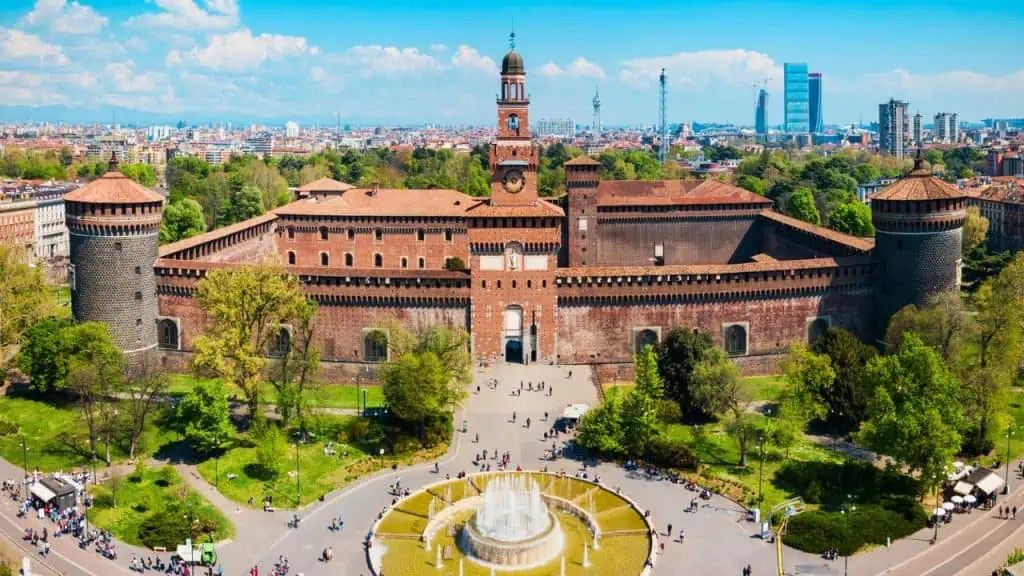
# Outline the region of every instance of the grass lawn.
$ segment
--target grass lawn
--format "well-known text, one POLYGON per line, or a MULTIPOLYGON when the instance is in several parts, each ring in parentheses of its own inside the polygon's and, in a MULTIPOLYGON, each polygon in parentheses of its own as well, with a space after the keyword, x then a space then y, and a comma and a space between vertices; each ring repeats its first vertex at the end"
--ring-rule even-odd
MULTIPOLYGON (((344 409, 355 409, 362 405, 361 391, 366 390, 366 404, 370 407, 382 405, 384 400, 381 386, 363 386, 326 384, 313 393, 315 403, 318 407, 344 409)), ((192 389, 199 379, 192 375, 184 374, 172 374, 169 393, 173 395, 183 395, 192 389)), ((266 384, 262 392, 262 401, 268 404, 274 404, 276 400, 276 392, 272 385, 266 384)), ((233 384, 227 384, 228 393, 243 397, 241 390, 233 384)))
POLYGON ((165 537, 148 543, 170 549, 179 544, 183 544, 188 531, 187 508, 183 503, 191 504, 193 519, 196 523, 196 541, 207 541, 211 533, 215 542, 234 536, 234 526, 217 509, 208 503, 195 491, 187 487, 172 466, 162 468, 138 470, 116 481, 112 480, 92 489, 95 505, 89 510, 89 521, 96 526, 109 530, 117 537, 127 543, 145 547, 147 543, 140 535, 140 528, 150 518, 166 519, 182 517, 180 534, 169 530, 165 537))
POLYGON ((368 457, 364 451, 357 447, 335 442, 336 455, 330 456, 324 454, 325 441, 301 444, 298 450, 298 477, 296 477, 296 450, 291 444, 286 453, 281 455, 281 471, 275 479, 264 479, 255 467, 257 448, 241 444, 230 448, 219 458, 210 458, 199 465, 199 472, 209 483, 218 485, 220 492, 233 501, 247 505, 249 498, 253 499, 253 507, 261 507, 266 496, 271 496, 276 508, 295 508, 296 495, 301 487, 300 501, 303 505, 314 501, 321 495, 331 491, 351 481, 352 473, 348 470, 353 464, 368 457), (348 455, 342 459, 341 454, 346 451, 348 455))
POLYGON ((784 376, 777 375, 771 376, 757 376, 744 378, 744 380, 751 391, 754 400, 769 401, 773 402, 777 401, 784 389, 788 386, 784 376))
MULTIPOLYGON (((90 462, 87 430, 82 420, 81 411, 73 404, 49 403, 27 398, 9 397, 0 397, 0 418, 18 427, 25 436, 28 445, 27 458, 29 470, 37 467, 43 471, 69 470, 82 467, 90 462)), ((147 457, 169 442, 176 440, 175 434, 158 425, 159 416, 155 414, 150 418, 137 451, 136 457, 147 457)), ((0 436, 0 457, 20 467, 24 461, 20 435, 14 434, 0 436)), ((111 449, 112 458, 115 462, 127 459, 127 437, 114 439, 111 449)), ((101 443, 97 450, 101 456, 105 454, 105 446, 101 443)))

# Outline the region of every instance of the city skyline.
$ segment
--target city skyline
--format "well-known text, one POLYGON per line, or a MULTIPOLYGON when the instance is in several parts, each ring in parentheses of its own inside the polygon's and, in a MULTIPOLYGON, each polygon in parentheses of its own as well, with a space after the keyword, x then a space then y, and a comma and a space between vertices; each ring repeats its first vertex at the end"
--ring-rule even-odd
POLYGON ((0 10, 0 121, 96 122, 116 117, 123 122, 207 121, 333 123, 340 112, 343 123, 404 125, 430 123, 487 125, 497 80, 497 62, 507 49, 507 35, 515 20, 518 50, 525 58, 536 118, 571 118, 580 125, 590 123, 594 90, 602 92, 602 122, 607 126, 657 123, 657 73, 667 68, 669 122, 728 122, 753 126, 757 84, 769 79, 768 125, 783 123, 782 62, 805 62, 825 76, 826 124, 850 123, 873 117, 879 103, 892 98, 909 101, 928 118, 941 111, 956 111, 963 120, 1024 115, 1017 93, 1024 91, 1024 73, 1011 59, 991 58, 993 52, 1019 53, 1022 43, 1013 32, 1024 20, 1008 1, 976 7, 965 2, 866 2, 854 8, 837 3, 825 10, 797 1, 774 4, 734 2, 708 7, 693 3, 650 2, 627 9, 601 0, 584 12, 564 3, 525 2, 498 8, 455 1, 426 8, 412 2, 393 2, 385 6, 339 6, 319 0, 285 8, 263 0, 11 0, 0 10), (882 7, 894 19, 928 12, 929 22, 945 21, 952 27, 985 26, 986 50, 970 50, 924 33, 905 46, 872 23, 882 7), (808 17, 828 14, 828 25, 808 26, 808 17), (673 23, 686 27, 686 34, 676 34, 673 23))

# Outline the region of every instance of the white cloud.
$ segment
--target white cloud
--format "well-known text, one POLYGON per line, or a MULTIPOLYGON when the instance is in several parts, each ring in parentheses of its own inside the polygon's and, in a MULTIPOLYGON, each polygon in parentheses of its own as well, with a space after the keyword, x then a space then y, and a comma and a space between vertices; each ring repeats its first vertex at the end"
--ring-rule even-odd
POLYGON ((127 93, 143 93, 156 92, 165 79, 162 74, 154 72, 136 73, 134 61, 129 60, 122 62, 109 63, 105 69, 106 76, 111 79, 118 92, 127 93))
POLYGON ((429 46, 430 50, 436 52, 446 52, 448 49, 447 45, 442 43, 436 43, 429 46))
POLYGON ((458 48, 452 57, 451 62, 454 67, 459 68, 481 71, 492 75, 497 74, 498 70, 497 66, 492 58, 481 55, 478 50, 462 43, 458 48))
POLYGON ((341 63, 359 68, 362 76, 395 75, 433 70, 440 70, 441 66, 434 57, 421 52, 416 48, 399 48, 391 46, 369 45, 371 46, 355 46, 347 50, 340 55, 341 63))
POLYGON ((951 91, 980 94, 1009 91, 1013 91, 1019 94, 1024 91, 1024 70, 1018 70, 1004 75, 996 76, 964 70, 952 70, 930 75, 918 75, 903 69, 895 69, 888 73, 871 75, 867 79, 869 84, 888 91, 897 97, 930 96, 947 91, 951 91))
POLYGON ((35 61, 40 64, 64 65, 69 62, 61 47, 55 44, 49 44, 37 36, 13 29, 7 29, 0 27, 0 60, 6 60, 30 62, 35 61))
POLYGON ((83 89, 92 89, 96 87, 98 83, 96 76, 89 72, 80 72, 76 73, 71 73, 57 76, 54 80, 58 83, 71 85, 83 89))
POLYGON ((25 87, 36 87, 42 84, 44 79, 41 75, 22 71, 6 71, 0 70, 0 85, 15 85, 25 87))
POLYGON ((164 61, 169 67, 191 61, 198 66, 216 70, 237 71, 251 70, 258 67, 266 61, 277 61, 287 57, 319 54, 319 48, 310 45, 304 37, 279 35, 263 33, 254 37, 249 29, 244 29, 226 34, 210 36, 206 46, 194 47, 187 51, 171 50, 164 61))
POLYGON ((2 85, 0 89, 0 105, 7 106, 13 106, 38 107, 59 105, 74 106, 66 95, 58 92, 16 85, 12 86, 2 85))
POLYGON ((623 62, 619 77, 626 83, 639 86, 646 86, 657 81, 662 68, 666 69, 669 83, 697 88, 702 88, 715 83, 722 83, 739 86, 761 81, 770 77, 781 83, 782 68, 770 57, 759 52, 740 49, 731 50, 714 50, 691 52, 681 52, 667 56, 628 60, 623 62))
POLYGON ((28 26, 44 25, 49 24, 52 31, 61 34, 91 34, 97 32, 107 25, 109 19, 100 15, 91 8, 74 0, 69 4, 67 0, 37 0, 33 8, 23 19, 23 23, 28 26))
POLYGON ((562 75, 565 73, 557 64, 552 61, 550 61, 539 68, 539 72, 543 75, 551 77, 557 77, 562 75))
POLYGON ((148 46, 144 40, 138 36, 130 36, 124 43, 125 46, 130 49, 137 52, 144 52, 148 51, 148 46))
POLYGON ((549 77, 558 77, 563 75, 575 78, 581 78, 586 77, 600 79, 605 78, 605 72, 600 66, 590 61, 583 57, 578 57, 569 64, 569 66, 563 69, 554 62, 550 61, 542 66, 539 70, 541 74, 549 77))
POLYGON ((185 30, 217 30, 233 28, 239 23, 239 12, 237 0, 205 0, 204 6, 200 6, 196 0, 152 0, 155 5, 164 11, 156 13, 148 13, 129 19, 127 25, 138 24, 148 26, 171 28, 185 30))

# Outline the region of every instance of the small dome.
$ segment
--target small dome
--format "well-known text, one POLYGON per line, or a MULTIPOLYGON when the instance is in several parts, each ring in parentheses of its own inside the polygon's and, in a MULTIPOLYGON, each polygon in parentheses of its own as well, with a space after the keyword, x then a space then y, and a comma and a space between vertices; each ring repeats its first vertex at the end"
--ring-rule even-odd
POLYGON ((502 61, 501 75, 525 75, 525 69, 522 57, 513 50, 506 54, 502 61))

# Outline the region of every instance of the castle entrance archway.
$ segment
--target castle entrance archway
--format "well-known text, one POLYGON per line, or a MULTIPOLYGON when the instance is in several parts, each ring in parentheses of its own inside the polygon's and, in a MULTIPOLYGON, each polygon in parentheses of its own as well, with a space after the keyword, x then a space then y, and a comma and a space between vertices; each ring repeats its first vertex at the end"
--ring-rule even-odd
POLYGON ((508 306, 504 313, 504 344, 505 358, 506 362, 522 363, 524 359, 523 356, 523 309, 518 306, 508 306))

